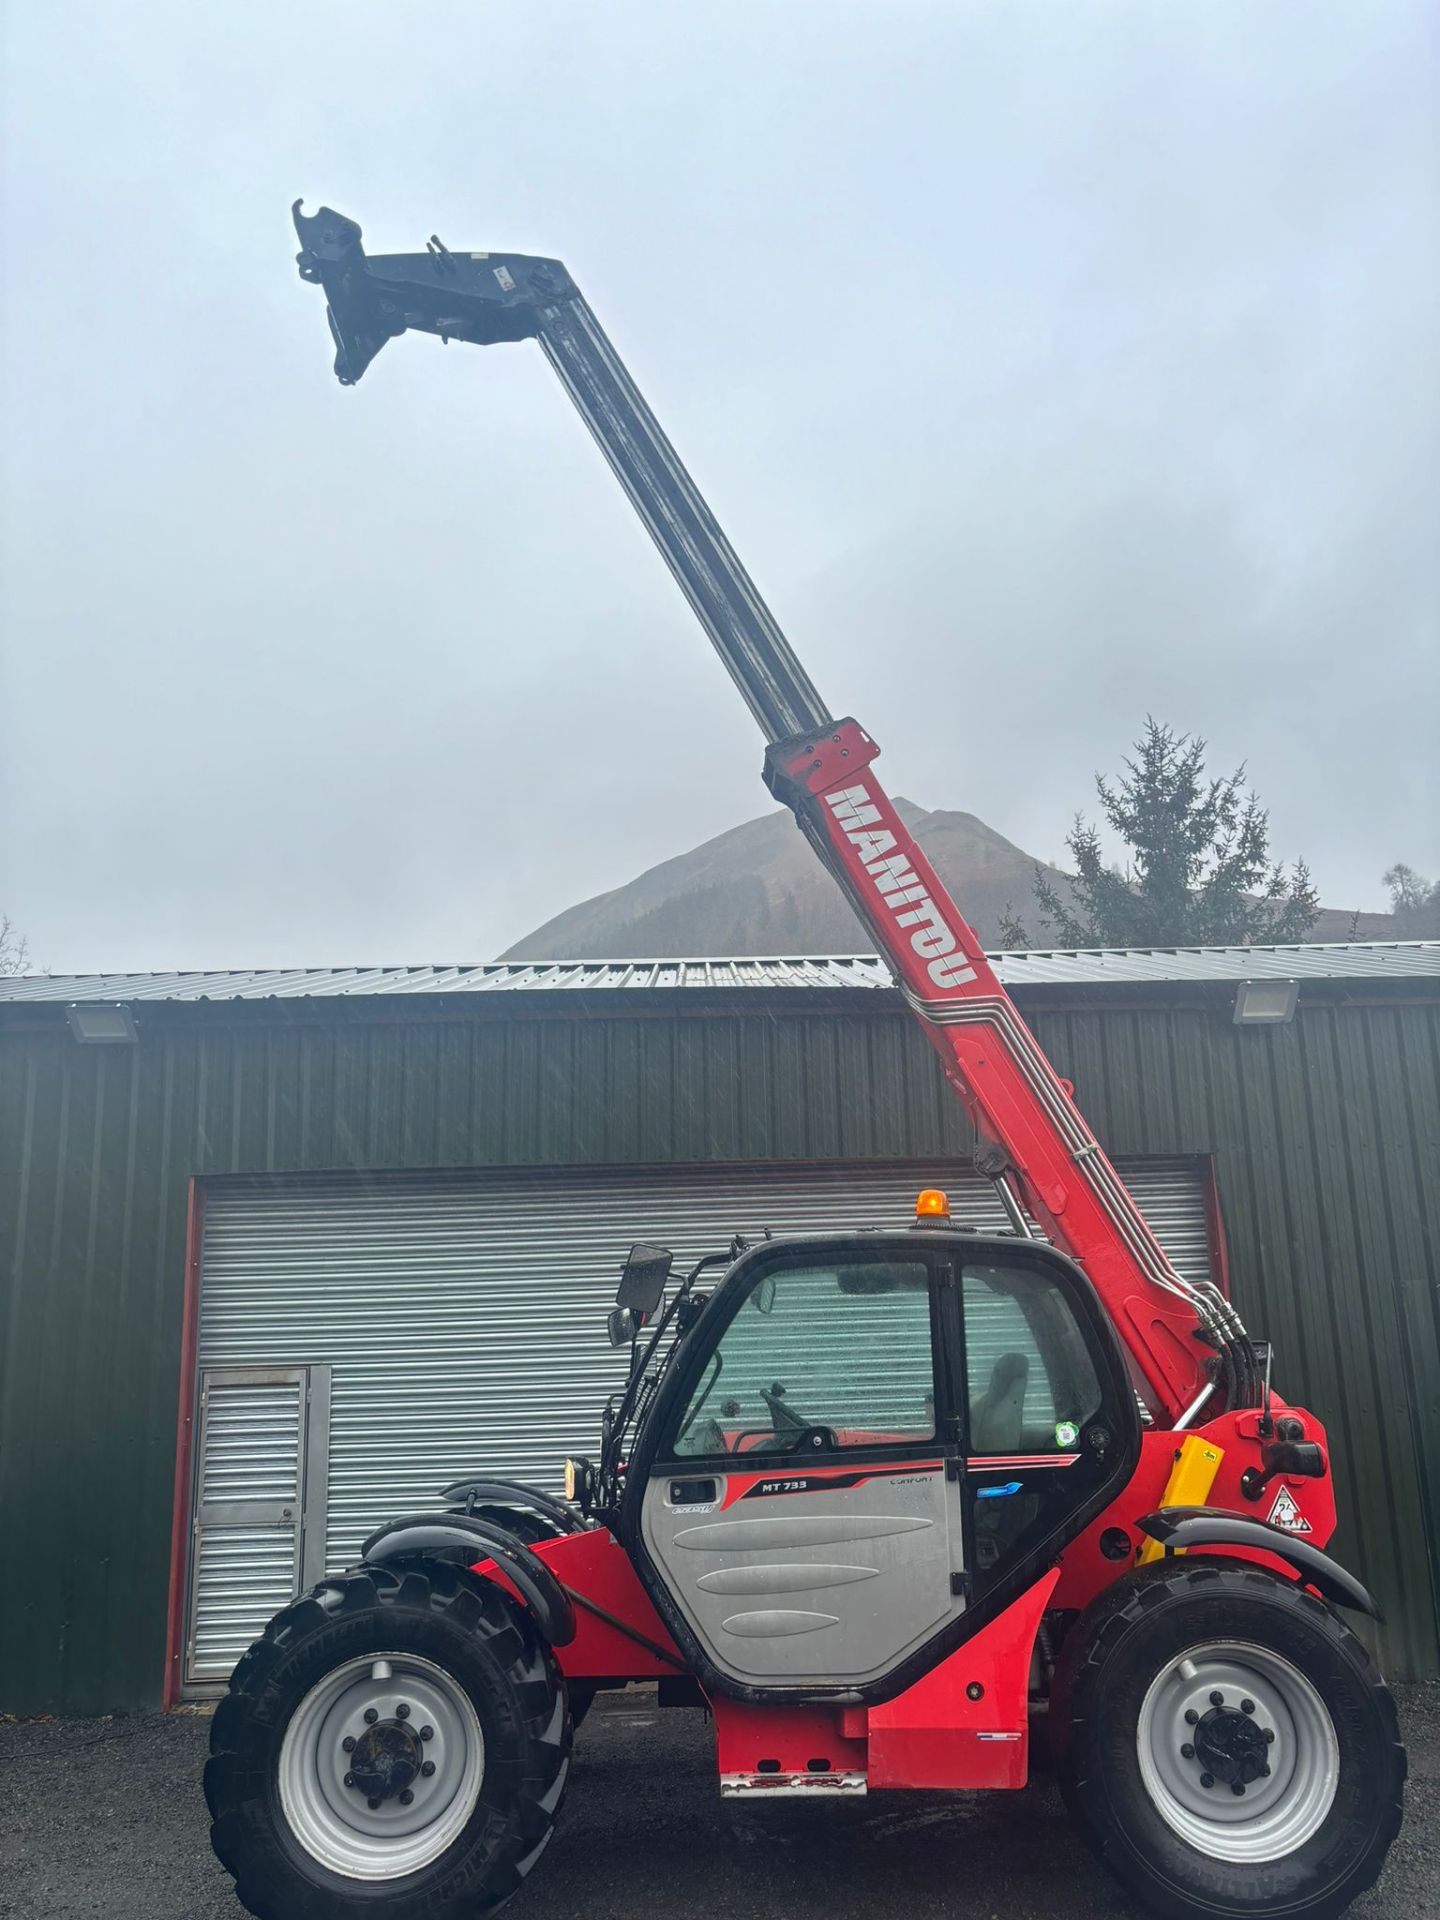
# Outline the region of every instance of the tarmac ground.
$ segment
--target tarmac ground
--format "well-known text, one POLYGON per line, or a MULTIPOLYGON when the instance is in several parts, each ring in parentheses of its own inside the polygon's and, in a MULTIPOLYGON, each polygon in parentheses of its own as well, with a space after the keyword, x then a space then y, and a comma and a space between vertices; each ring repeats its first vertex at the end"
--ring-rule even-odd
MULTIPOLYGON (((877 1920, 1133 1920, 1134 1908, 1084 1848, 1047 1777, 1018 1794, 880 1794, 839 1804, 730 1803, 717 1796, 710 1728, 696 1709, 659 1710, 648 1689, 601 1697, 578 1735, 569 1791, 554 1843, 506 1914, 526 1920, 877 1920)), ((0 1914, 15 1920, 241 1920, 230 1881, 211 1854, 200 1778, 210 1730, 207 1716, 180 1715, 0 1723, 0 1914)), ((1349 1910, 1357 1920, 1440 1920, 1440 1685, 1395 1687, 1411 1761, 1406 1821, 1379 1884, 1349 1910)))

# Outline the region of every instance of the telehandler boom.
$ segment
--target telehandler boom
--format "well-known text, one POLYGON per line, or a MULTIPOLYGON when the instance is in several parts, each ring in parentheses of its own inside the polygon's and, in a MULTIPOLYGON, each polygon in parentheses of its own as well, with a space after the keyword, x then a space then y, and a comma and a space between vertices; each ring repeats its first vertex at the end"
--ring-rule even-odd
POLYGON ((671 1253, 632 1246, 608 1329, 630 1366, 602 1414, 598 1457, 567 1461, 565 1498, 485 1472, 443 1489, 440 1508, 397 1516, 364 1541, 360 1559, 281 1612, 241 1661, 215 1717, 205 1783, 216 1850, 261 1920, 476 1920, 513 1895, 549 1840, 567 1780, 572 1733, 599 1690, 656 1681, 661 1705, 704 1704, 714 1719, 721 1794, 826 1798, 879 1790, 1023 1787, 1035 1728, 1053 1753, 1066 1799, 1100 1857, 1164 1920, 1333 1920, 1378 1874, 1400 1821, 1405 1763, 1391 1700, 1366 1650, 1335 1609, 1376 1612, 1366 1590, 1324 1552, 1336 1515, 1324 1427, 1271 1391, 1270 1366, 1221 1292, 1177 1274, 875 776, 876 744, 854 718, 832 718, 563 265, 525 255, 449 251, 367 257, 355 222, 294 206, 301 277, 324 287, 341 383, 357 382, 386 341, 410 329, 477 344, 538 340, 679 582, 766 737, 765 776, 861 916, 971 1117, 1012 1231, 988 1237, 951 1223, 943 1193, 921 1194, 914 1224, 766 1239, 704 1255, 670 1291, 671 1253))
POLYGON ((1239 1318, 1217 1289, 1181 1279, 1013 1005, 969 926, 884 792, 873 769, 879 748, 854 718, 833 718, 570 275, 558 261, 517 255, 452 253, 433 238, 426 254, 367 257, 357 224, 326 209, 309 218, 295 206, 301 274, 325 289, 341 383, 358 382, 387 339, 411 329, 480 345, 536 338, 638 512, 765 736, 765 783, 785 803, 865 924, 980 1133, 980 1168, 997 1181, 1016 1221, 1015 1189, 1031 1219, 1086 1268, 1128 1346, 1148 1407, 1165 1426, 1183 1426, 1203 1404, 1256 1405, 1261 1382, 1239 1318))

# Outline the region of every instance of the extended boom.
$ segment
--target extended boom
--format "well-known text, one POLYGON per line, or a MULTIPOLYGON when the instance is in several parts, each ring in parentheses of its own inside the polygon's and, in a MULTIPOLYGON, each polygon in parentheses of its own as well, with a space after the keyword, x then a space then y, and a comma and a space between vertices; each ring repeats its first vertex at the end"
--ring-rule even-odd
POLYGON ((325 289, 340 381, 357 382, 386 340, 411 329, 478 344, 537 339, 688 598, 766 738, 765 781, 799 824, 867 926, 980 1134, 978 1164, 996 1183, 1017 1230, 1028 1231, 1025 1211, 1085 1268, 1130 1352, 1142 1396, 1163 1426, 1188 1425, 1200 1407, 1258 1405, 1261 1388, 1253 1350, 1234 1311, 1216 1288, 1180 1277, 997 978, 974 935, 874 776, 877 745, 855 720, 831 715, 566 269, 557 261, 510 254, 451 252, 433 237, 426 253, 368 257, 356 223, 327 209, 307 218, 295 204, 300 273, 325 289))

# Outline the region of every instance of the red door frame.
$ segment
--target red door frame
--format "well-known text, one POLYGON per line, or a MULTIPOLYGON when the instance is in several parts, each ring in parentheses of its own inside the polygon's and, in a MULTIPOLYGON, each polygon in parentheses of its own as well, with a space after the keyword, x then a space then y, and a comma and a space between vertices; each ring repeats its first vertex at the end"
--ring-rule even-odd
POLYGON ((165 1667, 162 1690, 162 1710, 169 1712, 179 1703, 184 1646, 195 1435, 198 1393, 198 1331, 201 1255, 203 1235, 203 1196, 201 1182, 193 1177, 188 1181, 180 1369, 175 1459, 165 1667))
POLYGON ((1200 1168, 1212 1278, 1227 1301, 1231 1296, 1231 1290, 1227 1240, 1220 1194, 1215 1153, 1196 1155, 1200 1168))

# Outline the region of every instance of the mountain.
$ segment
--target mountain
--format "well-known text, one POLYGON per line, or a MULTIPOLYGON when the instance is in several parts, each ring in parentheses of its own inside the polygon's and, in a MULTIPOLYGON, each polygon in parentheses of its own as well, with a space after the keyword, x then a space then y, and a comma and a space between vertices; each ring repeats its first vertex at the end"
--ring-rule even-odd
MULTIPOLYGON (((653 868, 623 886, 571 907, 514 943, 501 960, 545 960, 850 953, 871 951, 873 943, 799 831, 787 809, 755 818, 653 868)), ((987 947, 1001 946, 1000 919, 1009 907, 1035 928, 1033 901, 1035 858, 968 812, 927 811, 901 797, 895 806, 987 947)), ((1393 915, 1322 908, 1310 941, 1397 938, 1393 915)), ((1064 898, 1068 882, 1056 868, 1038 862, 1064 898)))
MULTIPOLYGON (((865 952, 874 945, 786 811, 779 809, 730 830, 649 870, 624 886, 570 908, 516 942, 501 958, 507 960, 865 952)), ((1035 859, 968 812, 927 811, 900 797, 895 806, 987 945, 999 945, 999 919, 1008 906, 1024 909, 1032 898, 1035 859)), ((1045 872, 1063 889, 1064 877, 1048 866, 1045 872)))
POLYGON ((1316 921, 1305 937, 1307 944, 1354 941, 1391 941, 1407 937, 1398 930, 1396 916, 1387 912, 1366 912, 1321 907, 1318 912, 1316 921))

